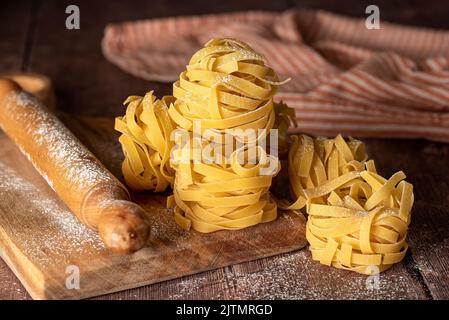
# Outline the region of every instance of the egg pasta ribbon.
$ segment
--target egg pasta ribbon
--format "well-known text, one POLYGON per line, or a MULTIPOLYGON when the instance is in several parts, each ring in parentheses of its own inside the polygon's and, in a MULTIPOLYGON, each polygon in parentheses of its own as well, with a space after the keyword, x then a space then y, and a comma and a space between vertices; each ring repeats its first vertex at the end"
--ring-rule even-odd
POLYGON ((247 165, 241 165, 238 160, 238 152, 248 153, 243 149, 235 151, 231 157, 231 163, 224 165, 198 162, 191 164, 178 164, 173 198, 168 201, 175 205, 175 221, 185 229, 192 229, 205 233, 221 230, 235 230, 261 223, 275 220, 277 213, 277 208, 268 191, 272 182, 272 175, 276 174, 279 168, 279 159, 267 154, 264 149, 258 148, 257 164, 247 165), (260 175, 261 169, 270 165, 274 162, 276 169, 271 175, 260 175))
POLYGON ((404 180, 406 175, 400 170, 387 180, 378 174, 373 160, 367 160, 364 144, 356 139, 345 141, 339 134, 335 139, 313 138, 305 135, 293 136, 289 156, 289 174, 292 193, 296 201, 292 204, 281 202, 280 207, 284 209, 299 209, 306 207, 308 218, 306 229, 306 237, 309 243, 313 259, 323 264, 364 274, 371 274, 382 272, 403 259, 408 247, 406 239, 414 198, 412 185, 404 180))
POLYGON ((127 105, 126 114, 122 117, 117 117, 115 123, 115 129, 120 132, 119 142, 121 143, 125 158, 122 164, 122 171, 126 184, 134 190, 152 190, 158 192, 164 191, 169 185, 174 183, 174 175, 175 173, 170 164, 170 154, 173 144, 170 139, 170 135, 174 128, 174 124, 168 115, 168 106, 174 101, 173 97, 167 96, 159 100, 154 96, 152 90, 143 97, 137 96, 131 96, 123 103, 127 105))
POLYGON ((346 140, 339 135, 333 139, 300 135, 292 136, 290 146, 287 135, 288 126, 295 125, 294 110, 282 103, 273 103, 273 97, 279 85, 283 84, 273 70, 266 65, 263 56, 241 41, 226 38, 212 40, 193 55, 187 66, 173 86, 173 95, 157 100, 151 91, 143 97, 131 96, 125 102, 127 109, 125 115, 116 119, 115 129, 122 133, 119 139, 125 156, 122 169, 126 182, 132 189, 162 191, 171 186, 174 194, 167 199, 167 205, 174 208, 174 219, 181 227, 205 233, 221 230, 236 230, 276 219, 278 206, 286 210, 305 209, 308 215, 306 233, 313 259, 323 264, 364 274, 382 272, 403 259, 408 247, 406 241, 407 231, 414 199, 412 185, 404 180, 406 176, 400 170, 387 180, 378 174, 373 160, 368 160, 364 143, 355 139, 346 140), (283 200, 275 202, 269 191, 273 178, 281 168, 278 157, 267 152, 272 143, 278 143, 281 153, 288 153, 288 170, 293 203, 283 200), (179 129, 186 143, 178 149, 179 139, 175 137, 179 129), (274 142, 269 133, 272 128, 278 129, 279 135, 274 142), (230 146, 235 147, 229 156, 226 148, 230 146), (264 139, 269 143, 257 144, 264 139))
POLYGON ((245 43, 234 39, 213 39, 192 56, 187 66, 173 86, 173 96, 177 99, 169 108, 168 113, 177 126, 192 133, 196 124, 201 128, 202 140, 199 145, 204 146, 208 130, 220 135, 232 135, 232 141, 222 143, 235 145, 239 142, 241 146, 231 154, 231 158, 218 156, 222 161, 211 163, 190 160, 173 166, 176 171, 173 192, 173 198, 169 199, 170 204, 175 205, 175 221, 186 229, 193 229, 203 233, 221 230, 232 230, 244 228, 260 223, 274 220, 277 215, 277 207, 268 190, 280 167, 278 158, 267 153, 266 149, 257 145, 257 141, 266 137, 274 126, 281 127, 282 134, 286 135, 285 120, 276 122, 276 114, 284 113, 283 120, 289 113, 285 106, 274 104, 273 97, 278 86, 282 84, 275 72, 265 65, 264 58, 245 43), (250 160, 249 153, 258 154, 250 160), (263 172, 271 165, 273 170, 263 172), (248 131, 256 134, 247 136, 248 131))
POLYGON ((287 129, 294 117, 293 110, 282 103, 273 103, 273 97, 278 86, 283 83, 272 69, 265 65, 264 57, 243 42, 233 39, 213 39, 192 56, 187 66, 173 86, 173 96, 157 100, 151 91, 144 97, 131 96, 125 102, 127 106, 126 114, 116 119, 116 130, 122 133, 120 140, 125 156, 122 169, 126 182, 132 189, 162 191, 171 185, 174 195, 168 198, 168 205, 175 207, 175 221, 186 230, 192 228, 200 232, 211 232, 219 230, 234 230, 273 220, 277 217, 277 206, 269 192, 272 180, 279 170, 280 164, 276 155, 271 155, 266 152, 276 141, 272 141, 270 129, 279 128, 281 145, 286 148, 287 129), (221 146, 222 153, 229 146, 235 146, 231 156, 220 153, 220 148, 214 147, 213 157, 216 161, 204 161, 202 155, 212 142, 221 146), (189 143, 178 149, 177 130, 184 130, 184 137, 189 143), (264 139, 269 142, 262 146, 257 143, 264 139), (196 127, 201 132, 197 137, 196 127), (230 136, 232 140, 227 140, 224 136, 230 136), (217 134, 220 142, 216 143, 217 134))

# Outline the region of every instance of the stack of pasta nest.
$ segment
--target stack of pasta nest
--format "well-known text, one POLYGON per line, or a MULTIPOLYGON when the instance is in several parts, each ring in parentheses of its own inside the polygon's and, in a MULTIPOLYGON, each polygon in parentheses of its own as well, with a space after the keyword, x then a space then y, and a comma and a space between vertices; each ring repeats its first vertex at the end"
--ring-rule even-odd
POLYGON ((124 102, 127 106, 126 114, 116 119, 116 129, 122 133, 120 140, 125 156, 122 168, 126 182, 132 189, 162 191, 171 186, 174 194, 168 198, 168 206, 174 206, 175 220, 181 227, 205 233, 220 230, 235 230, 274 220, 277 216, 277 204, 269 190, 273 178, 281 168, 278 156, 272 150, 288 149, 288 169, 292 194, 296 200, 291 205, 284 200, 278 201, 281 208, 287 210, 305 209, 308 214, 307 235, 313 258, 324 264, 368 274, 381 272, 402 259, 407 249, 406 233, 413 201, 412 185, 403 180, 406 176, 400 171, 387 180, 377 174, 373 160, 367 160, 363 143, 353 139, 346 141, 339 135, 335 139, 313 138, 303 135, 291 137, 289 143, 286 132, 294 117, 294 112, 284 104, 273 102, 273 96, 281 82, 275 72, 265 64, 264 58, 245 43, 234 39, 213 39, 192 56, 187 66, 173 86, 173 95, 158 100, 151 91, 143 97, 131 96, 124 102), (278 129, 278 135, 271 135, 273 128, 278 129))
POLYGON ((175 221, 186 229, 192 228, 203 233, 221 230, 235 230, 274 220, 277 215, 277 206, 269 191, 274 176, 278 173, 280 166, 277 156, 268 153, 270 130, 276 125, 285 134, 287 127, 283 121, 277 124, 275 113, 279 115, 278 119, 288 119, 288 108, 283 104, 274 104, 273 97, 280 82, 275 72, 264 64, 264 58, 245 43, 232 39, 214 39, 193 55, 186 69, 173 85, 173 96, 157 100, 151 91, 144 97, 130 96, 125 103, 128 107, 125 116, 116 120, 116 129, 122 133, 120 139, 125 155, 123 171, 127 183, 132 189, 161 191, 171 184, 173 188, 173 196, 167 201, 175 206, 175 221))

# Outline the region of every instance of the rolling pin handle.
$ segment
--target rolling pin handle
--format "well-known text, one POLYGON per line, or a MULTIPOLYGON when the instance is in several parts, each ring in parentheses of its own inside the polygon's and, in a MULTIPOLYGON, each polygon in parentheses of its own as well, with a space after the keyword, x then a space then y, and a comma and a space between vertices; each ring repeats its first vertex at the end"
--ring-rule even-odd
POLYGON ((21 90, 20 86, 15 82, 11 80, 4 78, 0 78, 0 100, 1 100, 13 91, 17 91, 21 90))
POLYGON ((98 225, 99 234, 106 246, 112 251, 119 253, 131 253, 137 251, 145 245, 150 235, 150 225, 146 217, 144 210, 138 205, 130 201, 124 200, 115 200, 103 210, 98 225))

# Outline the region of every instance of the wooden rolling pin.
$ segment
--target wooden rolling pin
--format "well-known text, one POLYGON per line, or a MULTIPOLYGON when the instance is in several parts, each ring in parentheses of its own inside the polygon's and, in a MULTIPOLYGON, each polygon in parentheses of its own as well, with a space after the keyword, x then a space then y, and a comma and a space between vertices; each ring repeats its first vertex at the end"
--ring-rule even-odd
POLYGON ((20 85, 23 90, 30 93, 44 103, 45 106, 51 110, 54 110, 55 104, 55 100, 53 87, 52 82, 49 78, 41 74, 33 73, 9 73, 7 74, 1 74, 0 78, 6 78, 12 80, 20 85))
POLYGON ((0 78, 0 127, 17 145, 28 158, 80 221, 89 227, 98 230, 101 237, 107 248, 115 252, 126 253, 134 252, 144 246, 149 236, 150 228, 142 208, 129 200, 129 194, 127 190, 101 163, 38 99, 26 92, 14 81, 0 78))

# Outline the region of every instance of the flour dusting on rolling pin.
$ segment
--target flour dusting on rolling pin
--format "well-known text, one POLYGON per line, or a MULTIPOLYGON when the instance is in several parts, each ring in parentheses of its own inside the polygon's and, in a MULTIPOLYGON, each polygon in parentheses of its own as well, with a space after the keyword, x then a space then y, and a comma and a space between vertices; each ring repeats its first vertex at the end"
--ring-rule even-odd
POLYGON ((61 121, 33 96, 23 91, 15 82, 0 78, 0 128, 13 140, 23 153, 27 156, 34 166, 82 223, 94 229, 98 229, 100 236, 107 247, 112 251, 127 253, 135 251, 144 246, 149 236, 150 228, 142 208, 129 200, 129 194, 127 190, 75 136, 63 125, 61 121))

